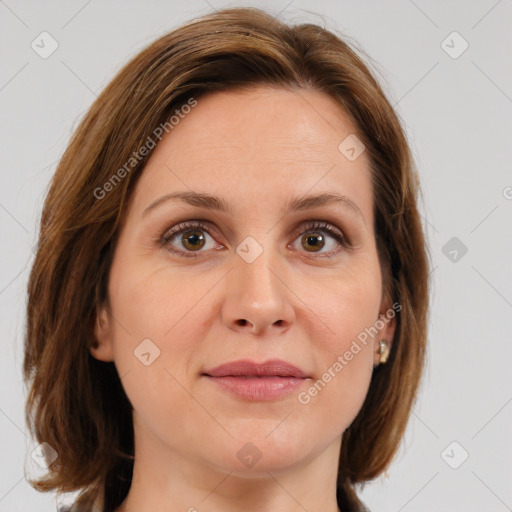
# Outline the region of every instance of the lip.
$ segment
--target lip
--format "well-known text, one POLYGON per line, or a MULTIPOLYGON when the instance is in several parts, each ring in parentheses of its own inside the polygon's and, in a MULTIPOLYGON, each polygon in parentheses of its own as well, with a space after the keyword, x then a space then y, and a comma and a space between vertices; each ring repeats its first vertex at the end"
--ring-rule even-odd
POLYGON ((302 385, 310 377, 301 369, 283 360, 275 359, 260 363, 248 360, 244 360, 229 362, 208 370, 201 375, 216 383, 224 391, 243 399, 260 401, 273 399, 288 395, 302 385))
POLYGON ((242 360, 229 362, 208 370, 203 373, 211 377, 246 376, 272 376, 283 377, 306 378, 308 377, 304 371, 296 366, 283 360, 278 359, 274 359, 259 363, 249 360, 242 360))

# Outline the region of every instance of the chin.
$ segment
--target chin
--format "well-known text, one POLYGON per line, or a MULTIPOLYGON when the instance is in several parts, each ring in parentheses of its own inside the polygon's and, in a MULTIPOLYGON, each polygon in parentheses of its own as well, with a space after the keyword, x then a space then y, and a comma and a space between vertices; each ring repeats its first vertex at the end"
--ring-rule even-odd
MULTIPOLYGON (((298 432, 291 433, 290 429, 283 428, 278 436, 277 431, 283 426, 275 427, 278 423, 274 421, 271 428, 264 428, 260 430, 253 428, 234 432, 230 428, 233 438, 226 437, 226 442, 221 445, 216 441, 216 454, 210 450, 209 454, 210 458, 215 456, 214 465, 221 467, 223 471, 229 471, 240 476, 257 478, 264 477, 268 478, 268 472, 277 472, 288 469, 299 464, 308 458, 314 450, 314 446, 310 445, 311 438, 307 436, 306 430, 301 436, 298 432)), ((266 426, 271 422, 261 422, 266 426)))

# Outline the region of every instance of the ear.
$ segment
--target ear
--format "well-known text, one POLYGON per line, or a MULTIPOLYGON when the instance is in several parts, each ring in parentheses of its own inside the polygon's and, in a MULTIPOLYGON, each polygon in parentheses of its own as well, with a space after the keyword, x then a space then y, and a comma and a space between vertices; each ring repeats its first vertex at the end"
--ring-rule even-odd
POLYGON ((396 328, 396 314, 402 309, 401 305, 397 302, 393 304, 389 295, 386 295, 384 299, 382 300, 378 318, 375 326, 379 329, 379 333, 374 338, 374 368, 380 364, 380 341, 385 339, 388 343, 388 348, 390 352, 392 351, 393 341, 396 328))
POLYGON ((95 339, 93 343, 90 347, 90 352, 93 357, 104 362, 110 362, 114 361, 113 338, 113 332, 111 318, 107 306, 102 306, 97 311, 94 330, 94 335, 95 339))

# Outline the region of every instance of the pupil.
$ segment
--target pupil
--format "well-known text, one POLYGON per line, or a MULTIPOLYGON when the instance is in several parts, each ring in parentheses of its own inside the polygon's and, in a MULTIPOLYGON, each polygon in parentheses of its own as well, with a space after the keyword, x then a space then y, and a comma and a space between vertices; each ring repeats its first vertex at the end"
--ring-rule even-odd
POLYGON ((198 247, 202 246, 197 244, 198 241, 202 241, 204 237, 197 231, 193 232, 190 233, 194 233, 193 234, 186 237, 186 244, 190 244, 194 247, 198 247))
POLYGON ((323 247, 323 238, 321 234, 317 234, 315 235, 307 235, 306 238, 307 243, 314 247, 321 248, 323 247))

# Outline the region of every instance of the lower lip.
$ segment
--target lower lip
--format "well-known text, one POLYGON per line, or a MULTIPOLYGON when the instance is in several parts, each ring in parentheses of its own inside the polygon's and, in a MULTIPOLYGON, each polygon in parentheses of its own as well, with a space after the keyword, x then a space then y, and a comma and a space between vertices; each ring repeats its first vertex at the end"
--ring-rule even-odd
POLYGON ((234 376, 218 377, 207 376, 208 379, 215 382, 224 390, 232 394, 244 399, 257 401, 268 400, 285 396, 291 393, 304 383, 307 379, 301 378, 272 376, 264 377, 238 377, 234 376))

